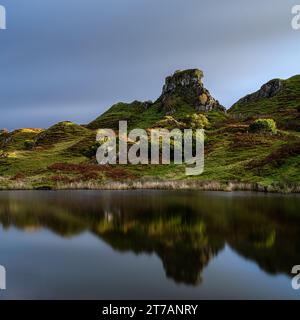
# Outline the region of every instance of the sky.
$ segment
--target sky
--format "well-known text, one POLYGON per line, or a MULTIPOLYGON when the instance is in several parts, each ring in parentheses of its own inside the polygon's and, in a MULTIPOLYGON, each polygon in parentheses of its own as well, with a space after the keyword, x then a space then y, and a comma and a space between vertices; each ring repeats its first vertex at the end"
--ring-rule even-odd
POLYGON ((160 95, 165 77, 179 69, 196 68, 203 70, 205 87, 227 108, 243 96, 258 89, 262 84, 273 78, 286 78, 300 73, 300 30, 294 31, 291 26, 293 5, 300 4, 299 0, 114 0, 0 0, 0 4, 6 8, 7 29, 0 32, 0 128, 14 129, 24 127, 47 127, 59 121, 68 120, 80 123, 88 123, 118 101, 130 102, 134 100, 154 100, 160 95))

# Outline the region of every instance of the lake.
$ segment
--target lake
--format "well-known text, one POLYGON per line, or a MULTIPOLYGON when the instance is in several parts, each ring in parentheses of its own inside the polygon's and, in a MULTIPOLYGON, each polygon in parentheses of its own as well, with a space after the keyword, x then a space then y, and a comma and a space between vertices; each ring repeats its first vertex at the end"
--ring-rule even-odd
POLYGON ((300 196, 288 195, 236 192, 158 191, 136 191, 0 191, 0 264, 6 268, 6 290, 0 290, 0 299, 255 299, 300 299, 300 290, 293 290, 291 284, 291 268, 300 263, 300 196))

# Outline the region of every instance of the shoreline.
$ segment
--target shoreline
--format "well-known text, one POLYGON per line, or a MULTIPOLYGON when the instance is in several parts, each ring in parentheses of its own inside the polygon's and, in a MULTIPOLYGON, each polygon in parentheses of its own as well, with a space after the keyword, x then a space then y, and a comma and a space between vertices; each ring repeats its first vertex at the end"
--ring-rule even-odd
POLYGON ((221 191, 225 192, 246 191, 269 193, 295 194, 300 193, 300 185, 295 185, 280 183, 265 186, 254 182, 253 183, 229 181, 228 182, 210 181, 184 180, 140 180, 136 181, 112 181, 104 183, 100 183, 95 181, 86 181, 67 183, 59 183, 55 185, 42 184, 36 185, 31 185, 24 182, 17 182, 16 184, 12 183, 11 185, 4 186, 0 186, 0 191, 26 191, 43 190, 47 191, 72 190, 151 190, 186 190, 209 191, 221 191))

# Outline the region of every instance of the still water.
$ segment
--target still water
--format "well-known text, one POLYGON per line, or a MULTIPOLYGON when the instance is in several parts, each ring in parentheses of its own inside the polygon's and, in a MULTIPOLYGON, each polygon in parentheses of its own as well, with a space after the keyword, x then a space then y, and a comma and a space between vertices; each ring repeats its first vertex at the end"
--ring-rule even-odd
POLYGON ((278 195, 251 193, 232 193, 177 191, 17 191, 0 193, 0 264, 6 268, 7 278, 7 290, 0 290, 0 299, 176 299, 287 298, 300 299, 300 292, 291 288, 291 267, 300 263, 300 197, 295 195, 278 195))

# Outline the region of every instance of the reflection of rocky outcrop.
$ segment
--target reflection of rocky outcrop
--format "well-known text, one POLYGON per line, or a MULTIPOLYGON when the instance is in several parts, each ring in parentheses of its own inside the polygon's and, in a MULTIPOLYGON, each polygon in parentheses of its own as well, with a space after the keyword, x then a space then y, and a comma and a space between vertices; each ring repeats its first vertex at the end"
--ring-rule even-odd
POLYGON ((87 230, 98 236, 119 251, 132 251, 136 253, 156 253, 162 261, 167 276, 177 282, 195 285, 201 281, 201 272, 208 263, 227 243, 243 256, 255 261, 261 268, 270 273, 283 273, 290 274, 290 267, 300 261, 300 218, 299 214, 300 198, 258 195, 253 202, 253 197, 248 195, 233 197, 215 194, 212 196, 201 193, 140 191, 142 192, 98 192, 14 193, 9 196, 0 195, 0 222, 4 228, 14 226, 29 232, 37 228, 47 228, 58 234, 68 237, 77 235, 87 230))
POLYGON ((150 214, 150 212, 142 212, 141 219, 131 219, 127 221, 121 221, 119 216, 114 216, 115 218, 103 221, 94 232, 112 246, 115 250, 126 251, 131 250, 138 254, 143 252, 152 253, 156 253, 162 260, 167 276, 179 283, 181 282, 195 285, 201 281, 201 272, 211 259, 223 246, 223 242, 217 244, 212 246, 207 237, 205 229, 205 224, 200 220, 193 219, 189 221, 188 217, 183 214, 179 215, 178 213, 162 215, 150 214), (148 219, 143 219, 143 215, 147 215, 148 219))
POLYGON ((195 285, 201 283, 201 274, 202 270, 206 267, 210 260, 222 249, 223 245, 219 244, 221 245, 217 248, 212 248, 209 246, 203 246, 202 248, 186 250, 185 246, 175 247, 172 251, 167 248, 162 252, 159 251, 158 253, 162 260, 166 273, 168 277, 173 279, 179 283, 183 283, 195 285))

